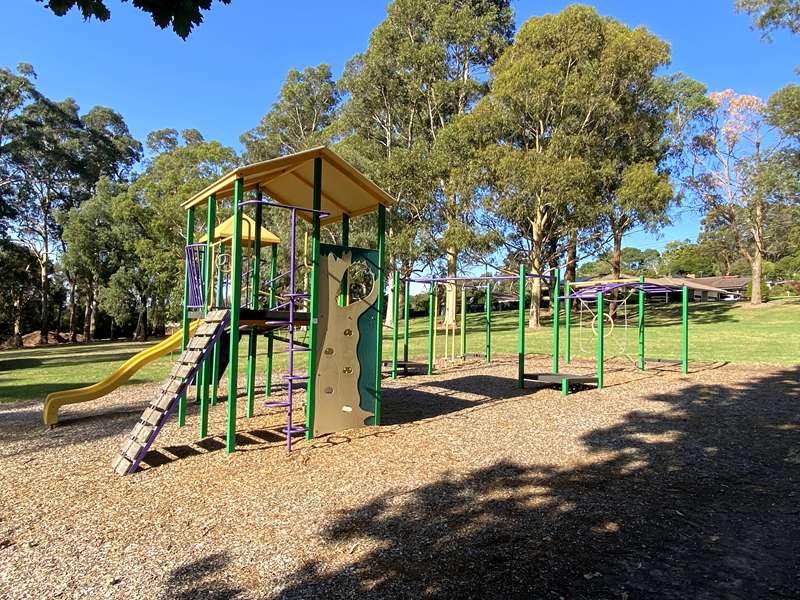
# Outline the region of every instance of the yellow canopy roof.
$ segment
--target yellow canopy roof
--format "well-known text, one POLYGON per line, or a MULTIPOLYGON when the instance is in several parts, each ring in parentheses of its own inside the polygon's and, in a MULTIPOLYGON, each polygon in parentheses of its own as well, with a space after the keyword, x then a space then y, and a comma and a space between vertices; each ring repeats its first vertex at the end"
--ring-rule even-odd
MULTIPOLYGON (((215 226, 214 233, 214 243, 226 240, 226 245, 230 245, 230 240, 233 236, 233 217, 230 217, 220 224, 215 226)), ((255 221, 250 217, 246 215, 242 215, 242 243, 245 248, 251 246, 255 239, 256 227, 255 221)), ((261 246, 280 243, 280 239, 276 235, 262 227, 261 230, 261 246)), ((198 241, 198 243, 204 243, 207 239, 207 234, 204 234, 198 241)))
MULTIPOLYGON (((371 212, 379 205, 390 206, 393 201, 389 195, 343 159, 327 148, 320 147, 298 153, 237 168, 231 171, 184 202, 181 206, 188 208, 205 203, 211 194, 215 194, 218 200, 232 195, 234 183, 239 178, 243 179, 245 191, 253 190, 258 186, 262 192, 278 203, 310 209, 312 205, 314 159, 322 158, 321 210, 329 214, 322 219, 322 223, 338 221, 344 213, 352 217, 371 212)), ((310 221, 312 214, 300 211, 300 215, 310 221)))

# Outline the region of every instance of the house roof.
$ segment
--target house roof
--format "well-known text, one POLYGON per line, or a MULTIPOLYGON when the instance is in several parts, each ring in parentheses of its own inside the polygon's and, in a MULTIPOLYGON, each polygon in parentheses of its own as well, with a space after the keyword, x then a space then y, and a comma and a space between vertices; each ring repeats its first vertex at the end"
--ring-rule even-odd
MULTIPOLYGON (((233 217, 230 217, 220 224, 215 226, 214 231, 214 244, 224 240, 228 246, 233 236, 233 217)), ((244 247, 248 247, 252 245, 255 240, 256 228, 255 220, 247 215, 242 215, 242 243, 244 247)), ((260 242, 263 247, 272 244, 279 244, 280 240, 277 236, 268 230, 262 227, 261 232, 260 242)), ((198 239, 198 243, 203 243, 207 241, 207 234, 205 234, 198 239)))
MULTIPOLYGON (((718 293, 728 293, 725 289, 712 286, 700 281, 696 278, 680 277, 656 277, 654 278, 645 278, 643 281, 651 286, 656 286, 661 288, 680 289, 685 285, 688 289, 718 293)), ((607 285, 619 284, 622 288, 623 284, 629 284, 634 285, 639 283, 639 278, 634 276, 626 275, 622 275, 619 279, 609 275, 599 277, 572 283, 570 287, 582 289, 599 287, 607 285)))
MULTIPOLYGON (((221 177, 181 204, 186 209, 206 203, 210 195, 215 194, 218 200, 233 195, 234 182, 241 178, 244 183, 244 191, 259 189, 279 204, 311 209, 313 205, 314 160, 320 158, 322 163, 321 210, 326 213, 321 220, 323 224, 340 220, 345 213, 352 217, 374 211, 379 205, 390 206, 394 201, 388 194, 330 149, 320 147, 301 152, 236 168, 221 177)), ((308 220, 312 218, 312 213, 300 211, 299 214, 308 220)))
POLYGON ((694 280, 704 284, 727 290, 738 290, 746 288, 751 281, 752 277, 728 276, 721 276, 719 277, 702 277, 694 278, 694 280))

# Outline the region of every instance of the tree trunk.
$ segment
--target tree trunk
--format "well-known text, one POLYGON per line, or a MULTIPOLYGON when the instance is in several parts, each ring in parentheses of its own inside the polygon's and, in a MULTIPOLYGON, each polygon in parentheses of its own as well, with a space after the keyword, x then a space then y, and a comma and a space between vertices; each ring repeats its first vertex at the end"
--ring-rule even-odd
POLYGON ((77 313, 77 297, 76 299, 78 288, 77 281, 71 279, 69 283, 70 285, 69 324, 69 341, 74 344, 77 340, 76 323, 77 313))
POLYGON ((754 223, 752 228, 754 240, 751 267, 752 280, 751 285, 751 295, 750 304, 755 306, 763 303, 762 292, 763 267, 764 213, 763 203, 759 199, 755 199, 754 223))
POLYGON ((96 339, 97 335, 97 326, 98 306, 98 302, 95 296, 93 294, 92 302, 91 323, 91 327, 90 331, 91 339, 96 339))
POLYGON ((576 281, 577 255, 577 231, 575 230, 570 231, 567 243, 567 260, 565 274, 565 281, 572 283, 576 281))
POLYGON ((14 300, 14 316, 13 335, 14 345, 17 349, 23 347, 23 342, 21 330, 22 312, 22 299, 19 297, 14 300))
POLYGON ((547 242, 546 233, 549 217, 547 210, 540 205, 537 209, 534 218, 531 222, 531 242, 530 261, 532 273, 539 276, 532 279, 531 302, 529 310, 529 328, 541 328, 541 314, 542 282, 540 277, 543 271, 545 250, 547 242))
POLYGON ((64 310, 63 302, 59 302, 57 317, 55 327, 55 333, 58 339, 61 332, 60 330, 63 317, 63 308, 64 310))
POLYGON ((92 327, 91 325, 93 317, 94 297, 94 287, 93 282, 88 282, 87 289, 87 293, 85 306, 83 334, 84 342, 88 342, 92 340, 92 327))
POLYGON ((110 336, 109 334, 110 341, 115 341, 117 338, 117 327, 116 322, 112 319, 110 327, 110 336))
POLYGON ((41 305, 41 315, 40 339, 39 343, 43 345, 49 344, 49 282, 48 274, 49 250, 47 247, 47 241, 45 241, 40 266, 41 305))
POLYGON ((154 334, 159 337, 165 337, 166 331, 166 326, 165 319, 167 304, 166 300, 157 303, 158 309, 157 313, 154 315, 151 314, 151 319, 154 323, 153 330, 154 328, 154 334))
POLYGON ((759 248, 756 246, 753 253, 753 257, 751 263, 751 274, 752 276, 750 305, 759 305, 763 303, 762 290, 763 268, 763 256, 759 248))
POLYGON ((140 306, 134 339, 137 341, 146 341, 148 333, 147 331, 148 327, 147 320, 147 298, 143 294, 140 299, 140 306))

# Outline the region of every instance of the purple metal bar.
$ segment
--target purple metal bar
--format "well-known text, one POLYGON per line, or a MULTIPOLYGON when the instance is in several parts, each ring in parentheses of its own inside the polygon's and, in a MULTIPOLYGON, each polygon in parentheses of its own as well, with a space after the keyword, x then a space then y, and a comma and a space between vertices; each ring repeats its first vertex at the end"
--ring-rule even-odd
MULTIPOLYGON (((421 278, 408 278, 401 281, 415 283, 420 283, 424 284, 435 283, 442 283, 462 281, 515 280, 519 279, 519 275, 493 275, 489 276, 470 276, 421 278)), ((525 278, 532 279, 537 278, 542 279, 546 279, 546 275, 540 275, 532 273, 527 273, 525 278)))
MULTIPOLYGON (((288 358, 288 373, 286 378, 288 386, 287 397, 288 406, 287 407, 287 452, 291 452, 292 442, 292 438, 291 431, 293 418, 292 413, 293 406, 294 376, 294 335, 295 331, 294 318, 294 301, 290 297, 289 306, 289 320, 288 331, 289 335, 288 358)), ((291 212, 289 257, 290 255, 289 284, 290 293, 293 293, 295 289, 295 257, 296 225, 297 209, 292 208, 291 212)))
POLYGON ((190 308, 205 308, 205 297, 202 272, 202 265, 206 249, 206 244, 192 244, 185 246, 185 251, 186 269, 188 276, 188 302, 187 306, 190 308))
POLYGON ((293 206, 261 200, 250 200, 239 203, 240 207, 251 204, 259 204, 291 210, 294 215, 298 211, 313 213, 319 213, 321 217, 330 216, 329 212, 296 206, 293 206))

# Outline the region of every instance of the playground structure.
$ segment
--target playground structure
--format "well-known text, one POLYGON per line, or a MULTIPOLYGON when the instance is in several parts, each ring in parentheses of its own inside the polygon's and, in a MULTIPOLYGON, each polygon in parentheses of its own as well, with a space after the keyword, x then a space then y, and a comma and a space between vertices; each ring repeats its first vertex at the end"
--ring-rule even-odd
MULTIPOLYGON (((228 369, 226 451, 235 451, 238 404, 239 340, 247 336, 245 415, 255 416, 257 338, 266 336, 265 406, 285 410, 286 423, 282 430, 288 452, 297 434, 309 438, 350 428, 380 424, 384 295, 385 212, 392 198, 331 151, 320 148, 235 169, 182 204, 187 213, 182 331, 131 359, 108 379, 87 388, 52 394, 45 405, 44 423, 55 424, 60 405, 95 399, 122 384, 142 365, 180 347, 182 352, 159 394, 141 415, 114 460, 114 470, 121 475, 135 472, 171 414, 177 412, 178 426, 186 425, 188 388, 194 384, 199 403, 199 437, 208 437, 208 408, 218 403, 218 386, 224 371, 228 369), (350 218, 377 212, 377 237, 374 250, 349 246, 350 218), (282 377, 287 395, 272 400, 275 341, 284 342, 289 366, 282 377), (288 212, 288 244, 263 226, 265 210, 288 212), (304 258, 298 261, 298 217, 311 225, 304 258), (340 222, 340 244, 322 244, 320 227, 340 222), (205 232, 195 241, 196 211, 206 207, 205 232), (229 197, 231 217, 217 224, 217 207, 229 197), (351 286, 357 279, 365 291, 356 300, 351 297, 351 286), (262 250, 270 248, 268 276, 263 275, 262 250), (278 249, 282 244, 286 251, 280 270, 278 249), (304 422, 295 420, 302 409, 304 422), (363 273, 351 270, 360 264, 363 273), (304 386, 304 399, 297 396, 304 386)), ((467 288, 478 288, 484 295, 485 363, 492 362, 492 286, 505 282, 518 282, 518 386, 523 389, 527 382, 560 386, 563 394, 580 385, 603 387, 606 335, 617 325, 614 316, 606 312, 607 301, 628 330, 628 299, 638 297, 638 369, 645 369, 645 295, 682 292, 682 372, 688 371, 688 289, 638 278, 562 285, 558 268, 542 275, 528 273, 521 264, 518 274, 400 279, 394 272, 392 358, 386 364, 392 378, 415 371, 433 374, 436 368, 439 292, 444 292, 444 351, 439 361, 446 366, 467 359, 467 288), (528 282, 538 278, 548 290, 553 315, 551 372, 526 373, 525 308, 528 282), (428 343, 427 364, 409 361, 409 288, 412 283, 428 286, 428 343), (573 302, 577 307, 579 335, 590 329, 595 350, 596 373, 572 374, 561 371, 561 303, 565 306, 564 363, 571 361, 573 302), (400 289, 404 295, 403 354, 398 358, 400 289), (585 329, 583 314, 591 316, 585 329), (458 320, 458 286, 461 312, 458 320)))
POLYGON ((265 405, 286 410, 285 440, 290 451, 293 437, 302 433, 307 438, 344 429, 380 423, 384 268, 385 212, 392 198, 329 149, 317 148, 232 170, 182 204, 187 213, 186 264, 182 325, 182 354, 157 398, 147 407, 114 459, 113 470, 122 475, 134 472, 171 414, 177 411, 179 427, 186 424, 187 388, 194 382, 199 399, 199 437, 208 436, 208 407, 217 402, 217 387, 223 370, 228 369, 226 449, 230 454, 236 447, 239 359, 237 336, 248 336, 246 382, 246 416, 254 415, 256 359, 259 335, 267 335, 266 397, 272 394, 272 361, 275 339, 287 344, 286 397, 265 405), (263 228, 264 209, 289 211, 288 264, 278 273, 278 238, 263 228), (349 244, 349 219, 377 211, 376 249, 353 248, 349 244), (303 265, 297 258, 298 216, 311 224, 309 289, 302 291, 300 272, 303 265), (363 262, 372 279, 372 290, 364 297, 350 303, 347 291, 349 268, 363 262), (321 226, 341 222, 341 245, 321 244, 321 226), (206 205, 206 234, 194 243, 196 210, 206 205), (216 216, 218 202, 231 197, 231 218, 218 226, 216 216), (261 247, 271 246, 269 278, 262 282, 261 247), (296 395, 305 381, 304 424, 295 422, 295 415, 301 406, 296 395), (307 372, 300 371, 300 356, 307 356, 307 372), (192 334, 191 321, 194 316, 202 321, 192 334), (245 219, 246 209, 254 214, 245 219))
POLYGON ((402 281, 404 301, 402 360, 398 352, 400 322, 398 307, 401 281, 395 272, 393 290, 394 323, 391 361, 387 361, 391 377, 396 378, 400 372, 406 375, 422 372, 433 374, 436 363, 436 342, 438 326, 438 288, 444 285, 446 297, 443 325, 445 333, 444 361, 465 360, 467 356, 466 293, 467 285, 485 288, 485 360, 488 365, 492 358, 491 340, 492 326, 492 282, 518 280, 517 304, 518 358, 518 386, 524 389, 526 381, 561 387, 562 395, 579 386, 595 385, 598 389, 603 389, 606 354, 606 337, 611 334, 620 318, 626 334, 629 328, 628 306, 632 297, 636 297, 637 312, 636 317, 637 347, 635 356, 627 352, 627 345, 620 348, 621 354, 632 360, 640 370, 644 370, 648 361, 645 355, 645 308, 647 295, 681 293, 681 359, 649 359, 660 364, 680 365, 682 373, 688 373, 688 314, 689 287, 685 284, 679 286, 640 277, 579 283, 561 282, 559 269, 543 275, 527 273, 522 265, 517 275, 497 275, 431 278, 409 278, 402 281), (526 373, 525 306, 527 282, 538 277, 547 283, 553 315, 552 328, 552 372, 526 373), (428 336, 427 364, 409 361, 409 288, 411 283, 429 285, 428 336), (584 313, 592 315, 588 326, 593 340, 596 370, 589 374, 572 374, 561 371, 561 308, 564 303, 564 334, 563 357, 566 366, 572 362, 573 307, 577 304, 579 341, 583 354, 588 353, 584 341, 584 313), (456 324, 456 284, 461 284, 460 354, 455 351, 456 324))
MULTIPOLYGON (((547 275, 542 276, 525 272, 522 268, 519 275, 500 275, 408 278, 401 281, 398 272, 394 273, 393 288, 394 326, 392 341, 392 358, 387 363, 392 378, 396 378, 400 370, 405 374, 424 372, 429 375, 433 373, 436 366, 437 354, 439 289, 444 287, 445 303, 442 324, 444 328, 444 350, 441 361, 451 364, 467 359, 467 288, 478 289, 484 292, 484 324, 485 342, 483 355, 488 365, 491 361, 492 355, 491 337, 492 333, 492 285, 501 282, 521 279, 521 292, 517 299, 524 298, 520 305, 524 305, 526 281, 537 278, 549 282, 548 289, 553 289, 551 278, 547 275), (428 286, 428 346, 426 363, 409 361, 409 290, 412 283, 428 286), (403 325, 403 359, 398 358, 399 330, 399 297, 401 282, 403 289, 404 304, 403 325), (460 285, 460 321, 456 318, 458 314, 457 289, 460 285), (459 352, 455 350, 457 333, 459 340, 459 352)), ((524 316, 524 307, 520 314, 524 316)))

